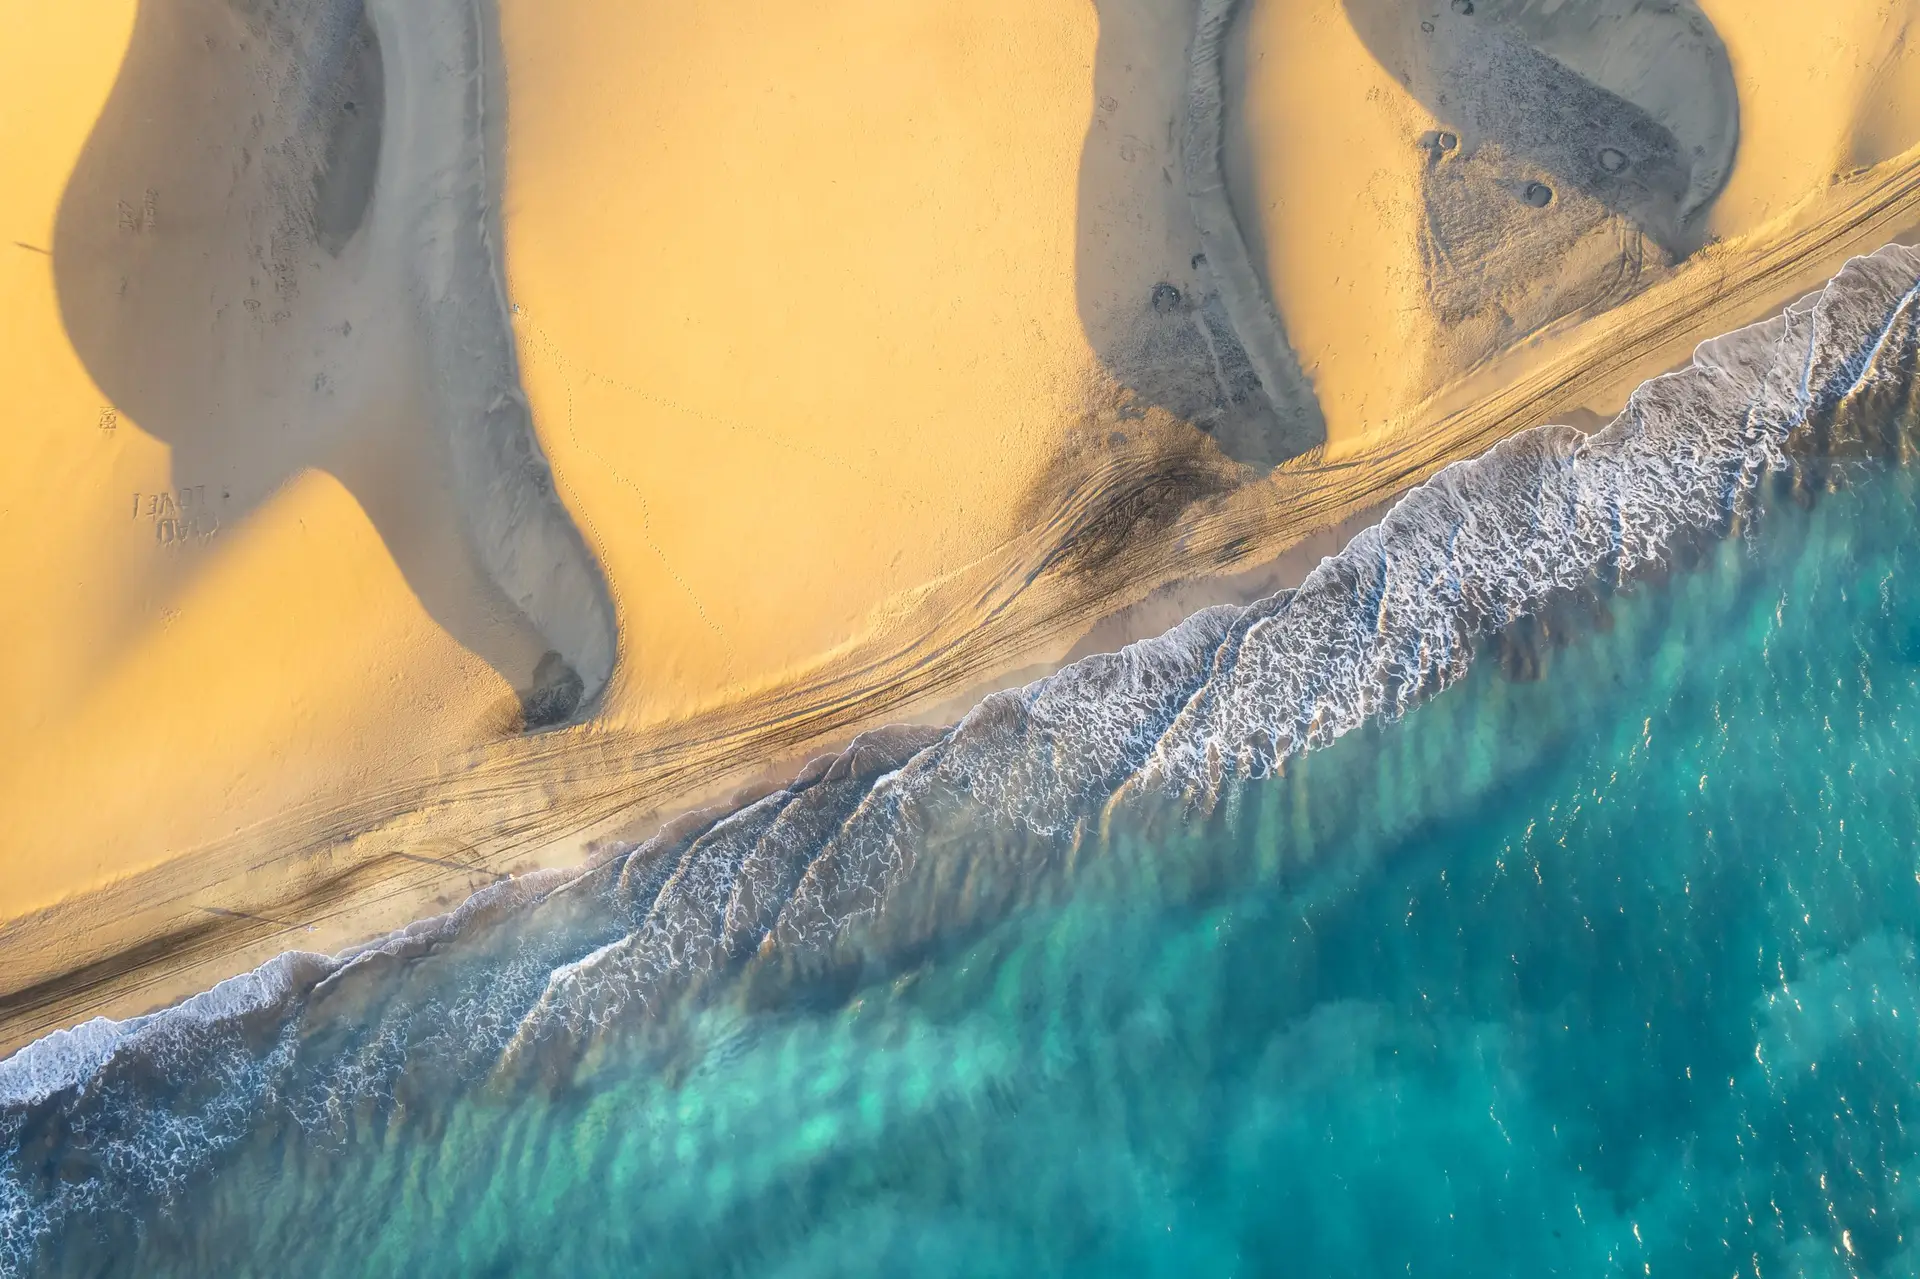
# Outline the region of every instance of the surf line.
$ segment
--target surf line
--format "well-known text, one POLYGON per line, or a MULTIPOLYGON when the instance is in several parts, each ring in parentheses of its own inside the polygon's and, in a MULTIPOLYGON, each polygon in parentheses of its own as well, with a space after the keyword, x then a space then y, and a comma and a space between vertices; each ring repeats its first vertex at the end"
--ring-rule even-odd
MULTIPOLYGON (((430 956, 473 930, 472 1001, 390 1001, 398 1030, 423 1051, 469 1053, 460 1068, 491 1069, 505 1043, 590 1033, 679 992, 746 974, 804 981, 810 966, 894 966, 936 937, 948 940, 991 925, 1048 884, 1073 880, 1091 829, 1129 795, 1148 791, 1210 809, 1231 778, 1256 777, 1369 721, 1395 719, 1465 674, 1476 640, 1596 578, 1617 583, 1664 556, 1690 531, 1730 531, 1767 475, 1816 470, 1827 453, 1900 455, 1917 435, 1913 383, 1920 356, 1920 251, 1894 246, 1848 263, 1823 292, 1762 323, 1702 345, 1689 368, 1642 385, 1616 420, 1590 437, 1566 427, 1537 427, 1439 473, 1291 591, 1248 606, 1205 609, 1165 634, 985 699, 957 725, 821 760, 776 797, 670 824, 657 838, 580 872, 542 872, 484 887, 457 910, 334 957, 293 951, 169 1010, 121 1023, 100 1018, 36 1042, 0 1064, 0 1148, 32 1124, 115 1124, 136 1160, 151 1130, 189 1138, 139 1168, 156 1183, 185 1174, 240 1137, 304 1062, 291 1048, 308 994, 325 983, 386 982, 400 960, 430 956), (241 1088, 211 1100, 143 1090, 141 1064, 183 1062, 241 1088), (518 964, 491 967, 483 931, 511 921, 518 964), (1016 886, 1007 896, 977 895, 983 882, 1016 886)), ((32 1247, 107 1186, 91 1181, 55 1204, 0 1160, 0 1250, 32 1247)), ((354 1088, 379 1089, 408 1062, 402 1053, 354 1079, 354 1088)), ((332 1101, 333 1073, 306 1081, 332 1101)))

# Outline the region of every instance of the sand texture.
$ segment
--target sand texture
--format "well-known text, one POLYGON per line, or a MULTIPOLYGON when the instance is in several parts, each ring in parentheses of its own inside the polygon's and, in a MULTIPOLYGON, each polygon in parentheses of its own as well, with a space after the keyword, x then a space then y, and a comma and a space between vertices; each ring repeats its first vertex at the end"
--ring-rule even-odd
POLYGON ((1859 254, 1920 228, 1920 0, 1676 0, 928 0, 814 0, 658 7, 575 0, 105 0, 59 7, 0 0, 10 39, 0 51, 0 370, 12 392, 0 580, 15 611, 0 679, 11 718, 0 753, 0 1048, 95 1012, 149 1008, 292 946, 327 950, 401 925, 510 871, 589 858, 884 721, 940 719, 969 698, 1217 599, 1250 597, 1299 577, 1301 545, 1514 431, 1549 420, 1591 425, 1706 338, 1775 312, 1859 254))

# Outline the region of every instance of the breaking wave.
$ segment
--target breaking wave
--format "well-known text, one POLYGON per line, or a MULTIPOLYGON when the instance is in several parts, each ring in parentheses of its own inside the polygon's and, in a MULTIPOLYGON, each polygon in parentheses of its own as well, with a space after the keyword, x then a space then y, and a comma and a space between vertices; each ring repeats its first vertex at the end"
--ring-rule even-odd
POLYGON ((1816 485, 1835 458, 1906 453, 1911 441, 1890 426, 1910 400, 1920 334, 1920 251, 1895 246, 1849 263, 1825 289, 1774 319, 1702 345, 1688 368, 1642 385, 1612 424, 1590 436, 1556 425, 1525 432, 1424 484, 1293 590, 1248 606, 1205 609, 1166 634, 986 699, 950 729, 882 729, 808 768, 786 788, 735 811, 690 814, 645 843, 581 871, 505 880, 448 914, 334 958, 294 952, 163 1012, 119 1023, 101 1019, 41 1039, 0 1064, 0 1270, 25 1270, 43 1239, 137 1195, 158 1197, 271 1119, 323 1136, 364 1110, 509 1079, 546 1080, 584 1067, 598 1034, 651 1034, 670 1052, 675 1021, 726 991, 761 1007, 898 970, 919 955, 1072 886, 1116 805, 1157 801, 1204 813, 1239 779, 1257 778, 1369 721, 1394 719, 1463 675, 1479 645, 1572 591, 1617 589, 1697 536, 1723 536, 1749 518, 1763 479, 1816 485))

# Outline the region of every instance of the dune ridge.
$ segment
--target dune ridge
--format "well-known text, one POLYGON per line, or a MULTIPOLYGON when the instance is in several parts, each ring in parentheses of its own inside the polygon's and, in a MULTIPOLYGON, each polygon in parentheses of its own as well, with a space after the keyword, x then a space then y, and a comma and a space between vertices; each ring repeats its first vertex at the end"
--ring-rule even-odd
POLYGON ((504 285, 497 211, 498 179, 488 166, 488 118, 498 118, 496 69, 487 66, 497 41, 478 0, 392 5, 373 0, 368 10, 388 54, 400 67, 436 67, 433 77, 399 75, 391 94, 380 190, 411 195, 416 206, 400 216, 412 231, 417 314, 427 341, 460 510, 469 536, 493 579, 552 643, 567 668, 548 671, 536 696, 554 697, 556 685, 573 684, 542 718, 562 721, 597 699, 612 675, 616 650, 615 623, 602 572, 557 495, 551 467, 540 446, 523 390, 504 285), (470 86, 470 94, 437 91, 446 77, 470 86))
POLYGON ((1229 196, 1224 150, 1226 143, 1225 46, 1241 0, 1200 0, 1189 56, 1189 75, 1181 157, 1182 171, 1207 265, 1237 335, 1258 376, 1262 390, 1280 421, 1272 457, 1277 462, 1306 452, 1326 442, 1326 425, 1320 406, 1260 279, 1229 196))

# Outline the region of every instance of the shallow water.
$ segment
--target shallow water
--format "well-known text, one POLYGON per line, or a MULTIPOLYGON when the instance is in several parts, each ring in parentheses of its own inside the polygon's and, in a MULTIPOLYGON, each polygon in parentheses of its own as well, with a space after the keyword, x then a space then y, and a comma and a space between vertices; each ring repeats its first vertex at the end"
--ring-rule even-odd
MULTIPOLYGON (((1712 546, 1703 565, 1608 602, 1606 628, 1545 652, 1545 676, 1514 683, 1495 660, 1397 725, 1353 734, 1274 779, 1239 785, 1209 819, 1167 809, 1121 813, 1069 901, 1033 908, 886 981, 766 1010, 730 998, 695 1015, 672 1047, 614 1030, 556 1068, 473 1085, 426 1077, 318 1114, 270 1120, 170 1197, 136 1204, 144 1233, 110 1218, 47 1252, 47 1272, 359 1274, 1608 1274, 1910 1274, 1920 1267, 1920 1133, 1907 1127, 1920 1104, 1920 800, 1920 555, 1912 474, 1857 476, 1849 492, 1770 514, 1756 537, 1712 546)), ((413 976, 446 983, 423 958, 413 976)))
POLYGON ((1770 447, 1747 410, 1731 446, 1686 474, 1728 477, 1701 519, 1677 519, 1635 556, 1632 506, 1611 497, 1612 551, 1536 556, 1569 528, 1523 463, 1607 493, 1605 451, 1518 450, 1436 492, 1522 494, 1503 507, 1480 499, 1439 546, 1505 545, 1544 582, 1499 625, 1429 625, 1443 599, 1461 615, 1494 588, 1419 548, 1418 502, 1288 601, 1200 616, 1171 637, 986 706, 950 734, 884 735, 740 814, 695 819, 576 880, 510 884, 463 915, 345 963, 292 956, 266 976, 139 1026, 87 1029, 0 1069, 0 1259, 21 1273, 179 1275, 1911 1275, 1920 1266, 1920 865, 1920 798, 1920 479, 1898 467, 1750 464, 1770 447), (1212 735, 1181 773, 1181 726, 1248 719, 1223 690, 1256 666, 1268 634, 1315 693, 1253 738, 1212 735), (1339 598, 1357 623, 1329 630, 1316 603, 1339 598), (1326 700, 1358 668, 1366 707, 1326 700))

